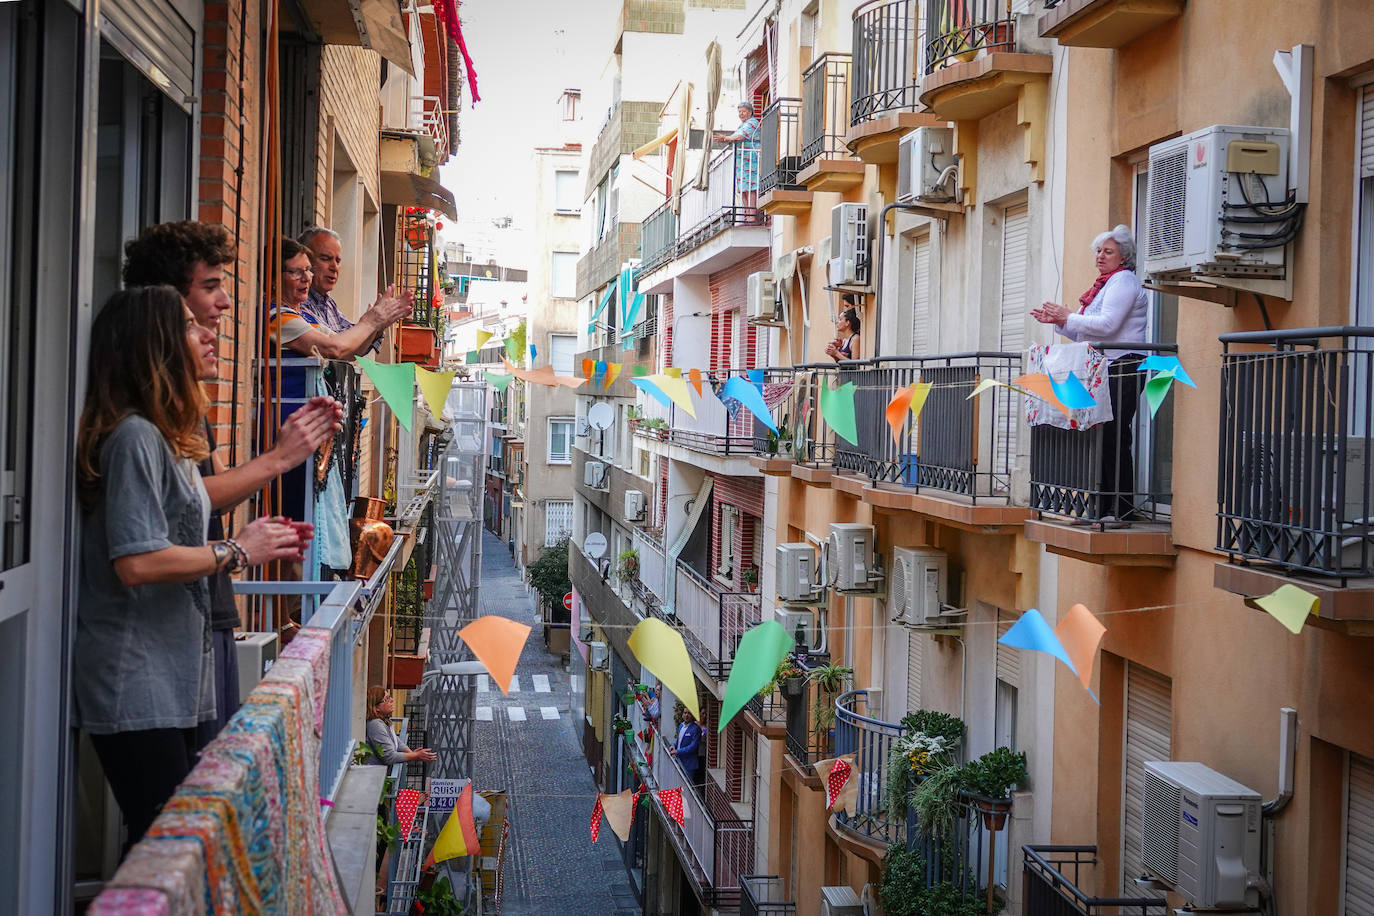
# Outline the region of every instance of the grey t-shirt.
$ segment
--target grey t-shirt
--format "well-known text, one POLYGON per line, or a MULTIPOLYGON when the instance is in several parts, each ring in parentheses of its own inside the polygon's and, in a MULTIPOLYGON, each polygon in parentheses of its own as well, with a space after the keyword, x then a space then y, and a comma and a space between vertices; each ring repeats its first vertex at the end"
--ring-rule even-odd
POLYGON ((119 581, 113 566, 114 559, 176 546, 204 545, 204 516, 200 494, 187 473, 197 473, 190 463, 176 459, 159 430, 142 416, 129 415, 110 433, 100 451, 101 486, 97 502, 83 517, 77 625, 73 668, 77 723, 93 735, 160 728, 189 728, 214 715, 213 666, 208 627, 209 597, 205 578, 183 583, 154 583, 128 588, 119 581))
POLYGON ((389 721, 377 718, 367 720, 365 731, 365 740, 371 753, 366 762, 370 764, 381 764, 389 766, 405 761, 405 754, 401 747, 399 740, 389 721))

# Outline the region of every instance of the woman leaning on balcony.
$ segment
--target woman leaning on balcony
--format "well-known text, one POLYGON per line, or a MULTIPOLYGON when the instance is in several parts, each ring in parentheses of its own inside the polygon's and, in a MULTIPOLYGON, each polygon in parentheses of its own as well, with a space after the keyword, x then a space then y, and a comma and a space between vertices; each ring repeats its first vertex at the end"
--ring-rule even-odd
POLYGON ((411 761, 432 762, 437 759, 435 752, 429 748, 411 749, 400 743, 390 721, 394 711, 394 699, 384 687, 375 685, 368 688, 367 697, 367 720, 365 728, 365 742, 369 755, 366 760, 367 764, 388 766, 411 761))
MULTIPOLYGON (((1060 333, 1074 341, 1098 345, 1105 342, 1142 343, 1147 339, 1148 297, 1136 270, 1136 244, 1129 228, 1122 224, 1096 236, 1092 245, 1099 277, 1079 299, 1080 308, 1075 312, 1057 303, 1045 302, 1031 313, 1038 322, 1054 325, 1060 333)), ((1127 348, 1104 349, 1103 356, 1110 361, 1109 377, 1113 419, 1102 425, 1102 504, 1096 507, 1101 521, 1130 520, 1134 512, 1132 500, 1135 479, 1132 453, 1133 425, 1142 388, 1142 376, 1137 370, 1144 351, 1127 348)))
POLYGON ((741 101, 737 107, 740 124, 734 132, 722 138, 723 142, 736 144, 735 159, 735 190, 739 192, 741 206, 756 212, 759 179, 760 139, 761 129, 759 120, 754 116, 752 103, 741 101))
POLYGON ((128 846, 138 841, 195 762, 197 724, 215 716, 208 575, 300 556, 311 532, 279 518, 262 518, 242 528, 236 538, 206 543, 211 504, 196 464, 209 453, 204 433, 205 399, 198 378, 214 376, 215 334, 197 323, 177 291, 167 285, 130 288, 111 297, 92 325, 88 387, 77 444, 77 480, 83 520, 73 677, 77 722, 88 733, 128 826, 128 846))

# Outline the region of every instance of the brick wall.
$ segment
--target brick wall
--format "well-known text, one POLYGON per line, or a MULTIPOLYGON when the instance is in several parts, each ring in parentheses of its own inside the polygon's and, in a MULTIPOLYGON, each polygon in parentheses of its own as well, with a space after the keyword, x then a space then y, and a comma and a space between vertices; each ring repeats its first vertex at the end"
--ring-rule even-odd
POLYGON ((373 201, 379 203, 380 57, 375 51, 358 47, 325 45, 321 59, 318 152, 316 171, 316 222, 324 223, 330 214, 328 196, 332 187, 333 141, 336 136, 346 150, 373 201))

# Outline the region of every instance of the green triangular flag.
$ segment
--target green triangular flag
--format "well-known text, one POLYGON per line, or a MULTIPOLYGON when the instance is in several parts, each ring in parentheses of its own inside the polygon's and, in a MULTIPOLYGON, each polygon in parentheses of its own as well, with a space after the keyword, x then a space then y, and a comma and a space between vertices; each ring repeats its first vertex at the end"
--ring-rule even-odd
POLYGON ((645 366, 641 365, 634 365, 632 368, 632 377, 642 377, 647 376, 648 372, 645 366))
POLYGON ((836 433, 852 444, 858 445, 855 412, 855 383, 849 382, 835 389, 822 385, 820 395, 820 411, 827 423, 836 433))
POLYGON ((1173 370, 1158 371, 1144 386, 1144 392, 1152 418, 1156 415, 1176 376, 1173 370))
POLYGON ((390 364, 377 362, 368 358, 359 356, 357 362, 407 432, 411 431, 414 399, 415 377, 415 364, 407 362, 390 364))
POLYGON ((722 703, 718 732, 722 732, 734 715, 774 677, 778 666, 795 645, 795 641, 777 620, 770 619, 754 627, 744 634, 735 653, 722 703))
POLYGON ((499 392, 504 393, 512 380, 513 375, 490 371, 486 371, 484 374, 485 381, 493 385, 499 392))
POLYGON ((514 363, 519 365, 522 359, 522 354, 519 346, 514 337, 507 337, 504 342, 505 351, 509 359, 514 363))

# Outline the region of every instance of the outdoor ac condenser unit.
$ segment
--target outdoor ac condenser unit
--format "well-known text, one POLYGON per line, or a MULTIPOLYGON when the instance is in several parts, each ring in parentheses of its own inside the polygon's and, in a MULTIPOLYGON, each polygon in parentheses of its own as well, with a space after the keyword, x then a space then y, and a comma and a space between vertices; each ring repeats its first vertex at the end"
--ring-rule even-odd
POLYGON ((1148 873, 1177 891, 1195 908, 1258 906, 1258 892, 1248 887, 1250 874, 1258 874, 1262 802, 1259 793, 1198 762, 1145 761, 1144 766, 1144 803, 1141 845, 1142 861, 1148 873))
POLYGON ((1284 215, 1288 190, 1288 131, 1282 128, 1215 125, 1150 147, 1149 153, 1145 240, 1140 253, 1143 270, 1154 280, 1195 276, 1284 278, 1286 251, 1282 238, 1286 227, 1296 227, 1293 215, 1284 215), (1273 221, 1248 221, 1272 215, 1273 221))
POLYGON ((800 640, 804 643, 809 639, 813 618, 812 611, 806 610, 775 608, 774 613, 775 618, 784 629, 795 641, 800 640))
POLYGON ((867 525, 847 523, 831 523, 828 545, 829 585, 841 591, 857 591, 870 589, 869 573, 873 566, 872 555, 875 528, 867 525))
POLYGON ((746 317, 749 322, 756 325, 771 325, 780 324, 777 313, 776 288, 772 272, 755 272, 746 277, 746 317))
POLYGON ((948 598, 948 568, 946 555, 940 551, 909 547, 895 547, 894 551, 889 592, 889 614, 892 619, 911 626, 925 626, 940 623, 942 606, 948 598))
POLYGON ((867 204, 847 202, 835 206, 832 210, 832 232, 830 240, 830 259, 828 263, 828 275, 830 286, 867 286, 869 278, 869 262, 867 216, 867 204))
POLYGON ((624 515, 627 521, 642 521, 645 516, 645 508, 646 504, 645 495, 642 491, 634 490, 626 490, 624 496, 624 515))
POLYGON ((589 667, 593 670, 607 670, 609 663, 608 645, 604 642, 592 642, 588 644, 588 661, 589 667))
POLYGON ((813 580, 813 571, 815 567, 815 549, 810 543, 790 543, 777 545, 775 555, 775 567, 778 598, 784 602, 800 603, 812 600, 816 591, 813 580))
POLYGON ((934 202, 954 201, 954 182, 950 181, 941 184, 940 179, 942 172, 956 163, 953 153, 953 129, 945 127, 920 127, 899 140, 897 200, 903 202, 927 201, 934 202))
POLYGON ((584 485, 591 488, 601 489, 604 485, 606 474, 606 468, 604 463, 597 461, 588 461, 584 467, 584 485))
POLYGON ((864 916, 864 908, 858 895, 848 886, 827 886, 822 888, 821 916, 864 916))

